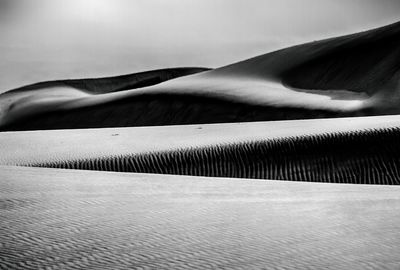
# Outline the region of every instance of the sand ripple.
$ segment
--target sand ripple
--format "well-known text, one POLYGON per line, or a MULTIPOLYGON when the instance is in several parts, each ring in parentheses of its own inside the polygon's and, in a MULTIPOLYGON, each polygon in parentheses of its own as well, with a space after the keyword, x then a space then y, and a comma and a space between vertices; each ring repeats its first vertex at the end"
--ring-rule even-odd
POLYGON ((268 181, 213 179, 171 176, 141 175, 32 168, 1 167, 0 193, 2 198, 0 216, 0 269, 7 269, 216 269, 399 269, 398 247, 400 243, 400 191, 397 187, 323 184, 268 181))

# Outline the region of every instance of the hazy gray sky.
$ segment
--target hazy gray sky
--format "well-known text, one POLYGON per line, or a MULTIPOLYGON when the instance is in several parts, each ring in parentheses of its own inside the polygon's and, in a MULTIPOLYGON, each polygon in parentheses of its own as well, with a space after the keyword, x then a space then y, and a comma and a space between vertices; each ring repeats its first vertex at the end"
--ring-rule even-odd
POLYGON ((287 46, 322 38, 345 34, 380 26, 400 20, 400 0, 0 0, 0 92, 25 84, 43 80, 114 75, 174 66, 194 66, 217 67, 287 46))

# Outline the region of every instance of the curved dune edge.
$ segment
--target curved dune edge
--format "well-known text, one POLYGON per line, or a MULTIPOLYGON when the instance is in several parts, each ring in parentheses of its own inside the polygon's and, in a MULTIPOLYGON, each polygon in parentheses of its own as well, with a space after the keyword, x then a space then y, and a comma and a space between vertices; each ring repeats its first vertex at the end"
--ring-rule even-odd
MULTIPOLYGON (((210 70, 209 68, 195 67, 181 67, 177 68, 170 68, 155 70, 117 76, 98 78, 76 79, 72 79, 48 81, 32 84, 10 90, 0 94, 0 119, 5 117, 9 114, 16 110, 21 111, 28 110, 30 113, 45 112, 49 110, 45 107, 54 104, 60 104, 68 101, 75 100, 96 95, 122 91, 129 89, 133 89, 152 86, 176 78, 210 70)), ((3 124, 7 122, 4 118, 3 124)))
POLYGON ((162 125, 214 123, 332 117, 395 114, 399 113, 400 103, 398 92, 400 88, 400 22, 386 26, 355 34, 300 45, 273 52, 216 69, 168 81, 152 86, 96 95, 77 96, 69 99, 55 98, 40 100, 33 99, 23 103, 15 102, 11 104, 0 120, 0 130, 26 130, 162 125))
POLYGON ((40 91, 41 89, 60 86, 65 86, 70 87, 94 94, 101 94, 126 90, 150 86, 180 77, 210 70, 210 68, 196 67, 179 67, 177 68, 168 68, 141 72, 130 74, 115 76, 98 78, 76 79, 72 79, 49 81, 41 82, 28 85, 7 91, 2 94, 13 94, 35 90, 36 91, 40 91))
POLYGON ((0 159, 0 164, 94 170, 203 176, 267 179, 340 183, 375 184, 399 184, 400 146, 400 116, 370 117, 268 122, 213 125, 107 129, 16 132, 7 132, 0 134, 0 145, 3 155, 0 159))

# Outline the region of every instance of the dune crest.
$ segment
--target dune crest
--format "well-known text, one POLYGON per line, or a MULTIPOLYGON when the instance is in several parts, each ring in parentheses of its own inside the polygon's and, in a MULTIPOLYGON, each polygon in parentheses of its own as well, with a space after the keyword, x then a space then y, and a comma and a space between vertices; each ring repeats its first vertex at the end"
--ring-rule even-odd
MULTIPOLYGON (((25 100, 24 106, 19 106, 20 100, 13 100, 7 105, 10 110, 4 111, 0 121, 0 129, 5 130, 17 130, 106 127, 211 123, 274 120, 371 115, 396 114, 400 112, 399 86, 400 68, 400 22, 386 26, 355 34, 308 43, 273 52, 216 69, 166 81, 156 85, 140 87, 126 87, 117 92, 98 90, 95 95, 89 91, 83 96, 56 97, 39 101, 33 92, 29 102, 25 100)), ((4 104, 8 93, 0 95, 0 102, 4 104)))

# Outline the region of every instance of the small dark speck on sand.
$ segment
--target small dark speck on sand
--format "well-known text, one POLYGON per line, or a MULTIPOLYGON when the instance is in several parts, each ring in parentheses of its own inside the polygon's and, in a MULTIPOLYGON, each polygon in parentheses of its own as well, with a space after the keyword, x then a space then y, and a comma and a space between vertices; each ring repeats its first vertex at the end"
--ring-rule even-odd
POLYGON ((113 134, 110 136, 118 136, 120 134, 113 134))

